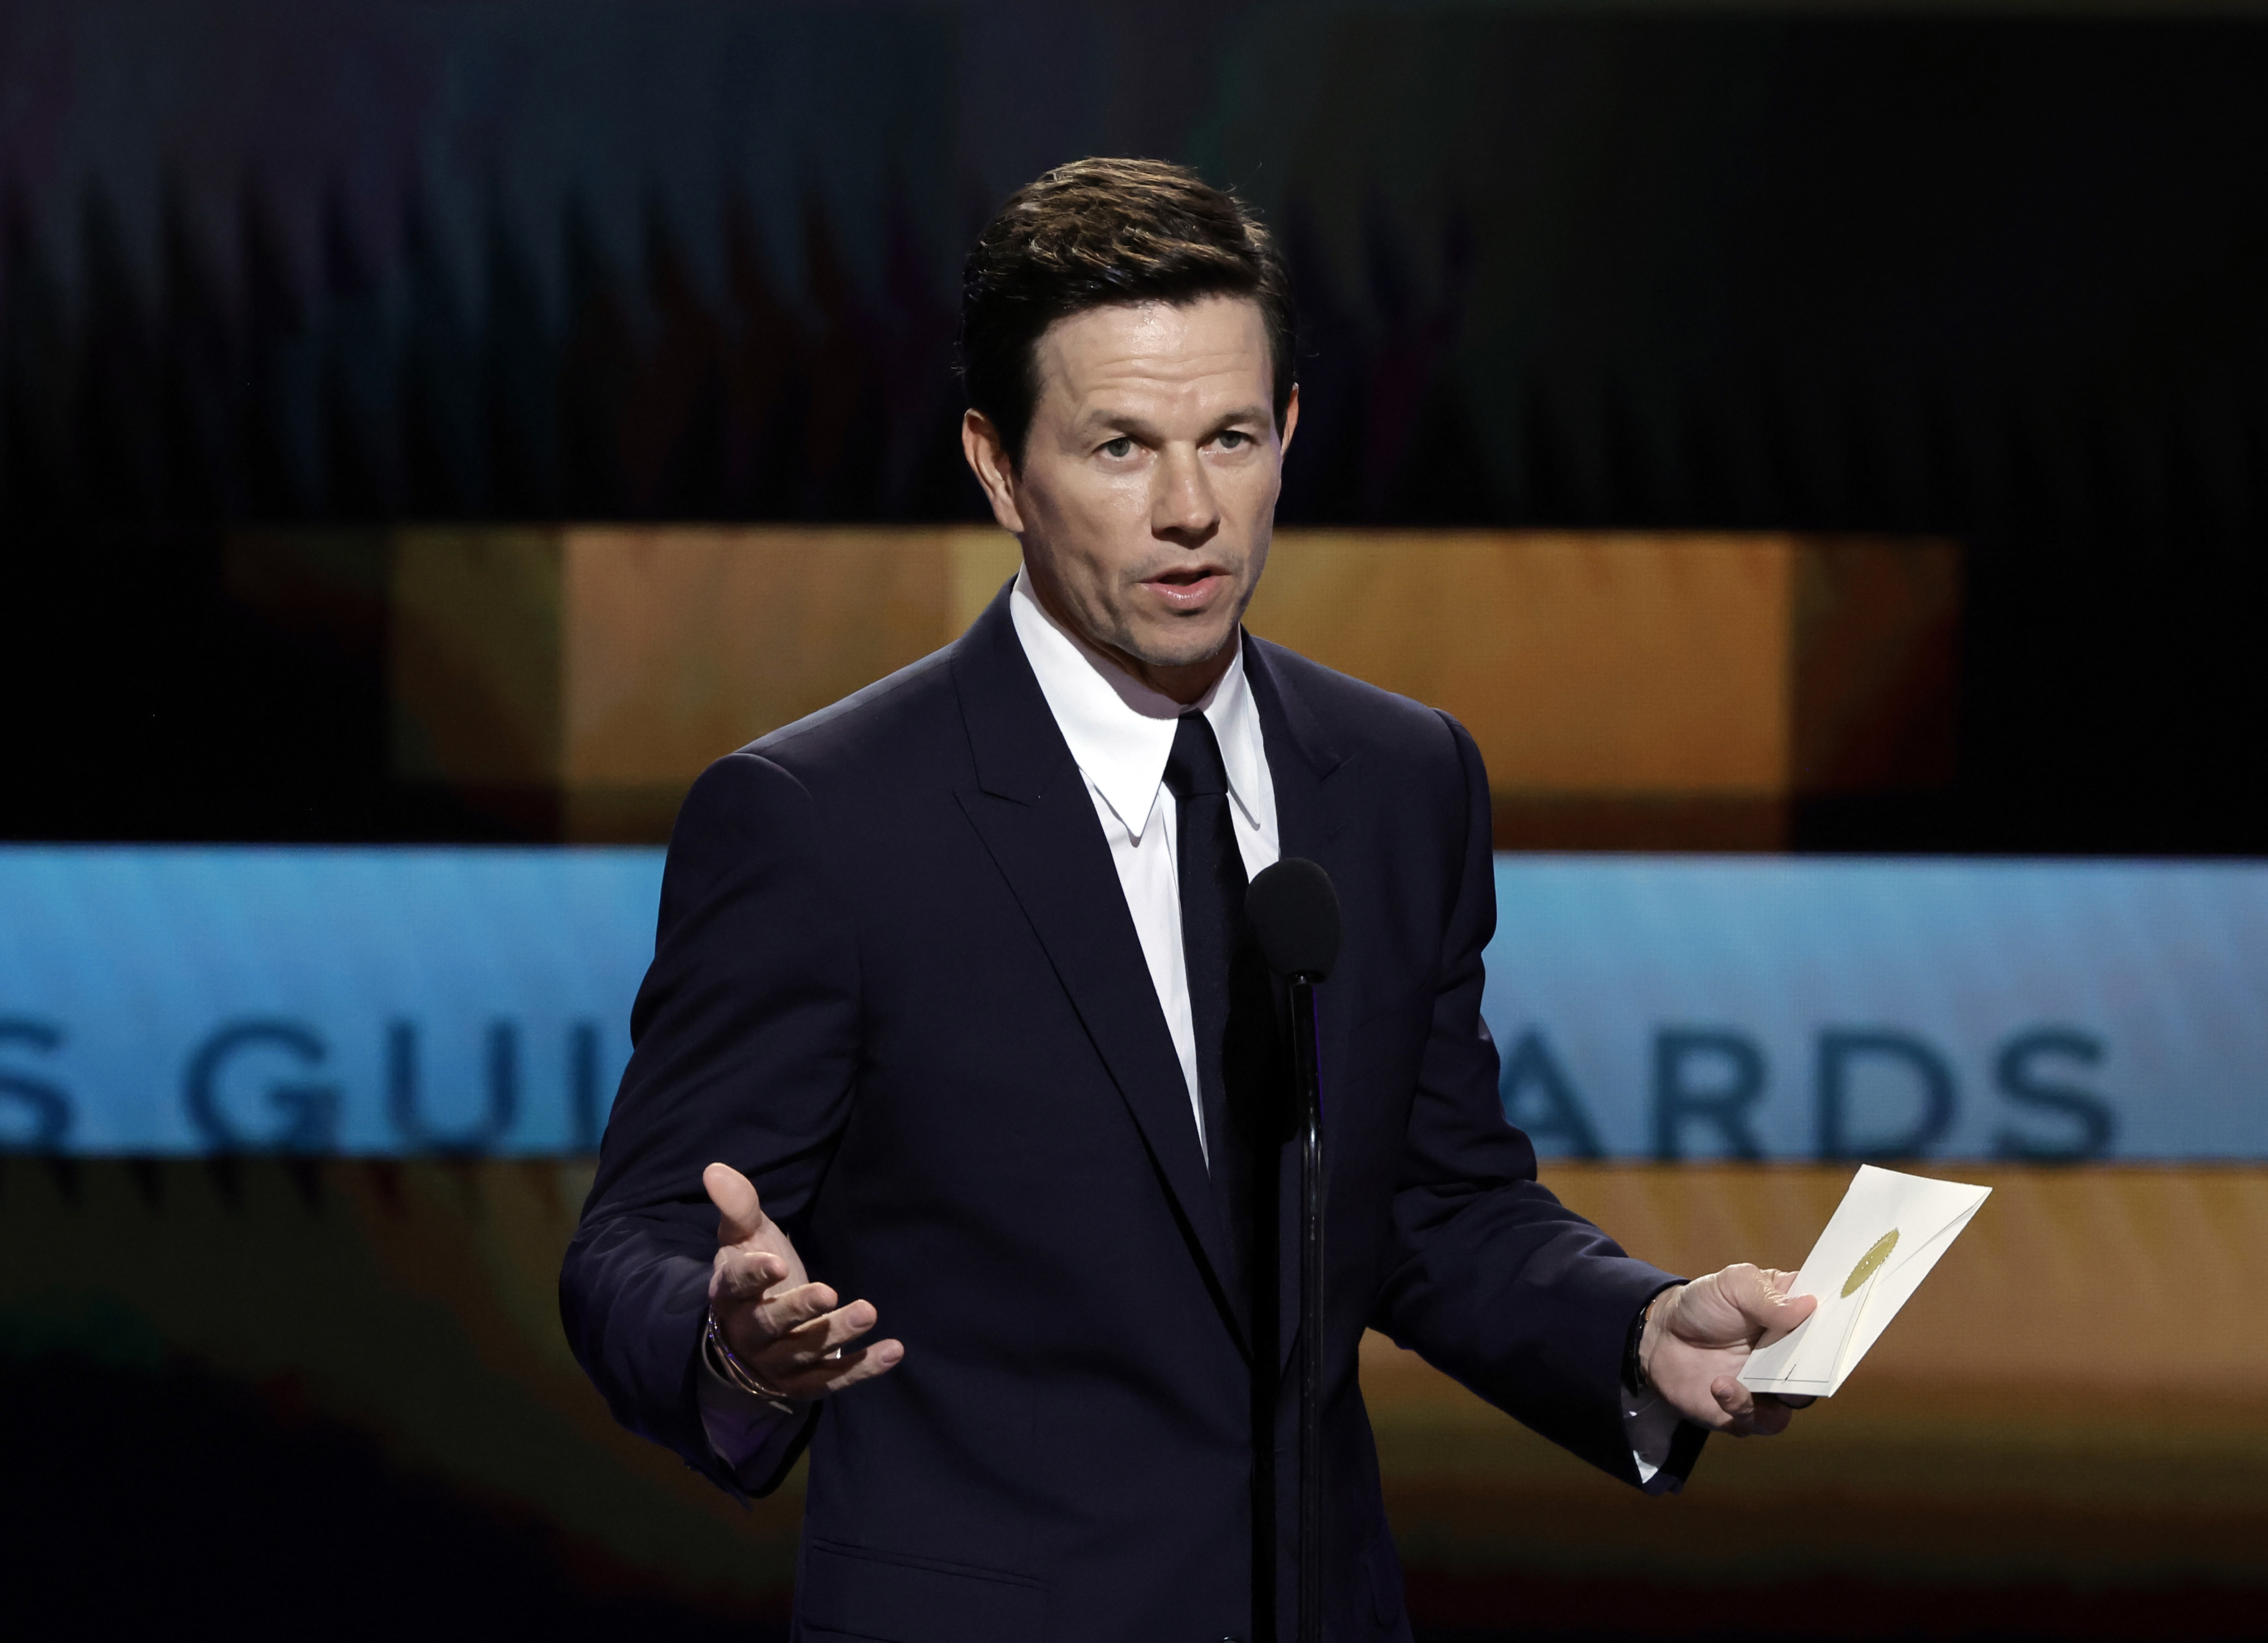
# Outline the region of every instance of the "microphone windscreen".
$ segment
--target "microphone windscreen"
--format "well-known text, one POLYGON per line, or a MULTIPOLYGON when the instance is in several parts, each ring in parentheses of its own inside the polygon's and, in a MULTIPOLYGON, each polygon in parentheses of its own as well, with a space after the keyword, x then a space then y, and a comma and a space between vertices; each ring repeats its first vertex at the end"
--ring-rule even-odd
POLYGON ((1277 974, 1325 979, 1336 961, 1341 940, 1341 911, 1334 887, 1325 870, 1313 861, 1297 858, 1281 859, 1263 871, 1249 885, 1245 908, 1268 964, 1277 974))

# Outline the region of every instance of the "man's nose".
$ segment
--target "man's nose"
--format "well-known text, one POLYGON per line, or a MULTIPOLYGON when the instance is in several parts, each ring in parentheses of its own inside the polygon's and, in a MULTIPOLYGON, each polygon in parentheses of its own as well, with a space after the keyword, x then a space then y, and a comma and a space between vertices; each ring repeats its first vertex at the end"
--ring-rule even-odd
POLYGON ((1157 467, 1152 523, 1154 535, 1194 544, 1208 540, 1219 525, 1219 512, 1207 473, 1194 446, 1167 446, 1157 467))

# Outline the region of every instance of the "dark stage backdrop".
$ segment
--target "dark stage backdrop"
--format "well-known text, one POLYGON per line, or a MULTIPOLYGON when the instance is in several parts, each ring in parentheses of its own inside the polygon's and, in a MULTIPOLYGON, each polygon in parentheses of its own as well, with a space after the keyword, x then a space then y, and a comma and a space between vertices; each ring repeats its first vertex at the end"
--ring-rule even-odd
POLYGON ((14 726, 0 829, 15 836, 480 837, 491 822, 405 804, 387 787, 376 652, 297 650, 222 591, 222 523, 601 519, 963 520, 977 508, 954 450, 950 345, 960 251, 991 206, 1047 165, 1098 151, 1170 155, 1247 194, 1290 245, 1307 319, 1304 431, 1287 473, 1285 519, 1304 524, 1708 527, 1940 534, 1970 549, 1957 778, 1933 794, 1811 806, 1793 842, 1822 848, 2258 851, 2268 814, 2251 768, 2268 717, 2258 638, 2268 236, 2268 31, 2247 17, 1655 13, 1412 4, 810 5, 592 0, 573 5, 20 0, 0 17, 0 490, 11 621, 0 687, 41 711, 14 726))
MULTIPOLYGON (((761 4, 744 0, 13 0, 0 7, 0 838, 20 842, 653 843, 700 760, 950 637, 1008 566, 956 455, 951 341, 961 250, 1001 197, 1050 164, 1099 151, 1175 157, 1250 198, 1285 239, 1303 305, 1303 431, 1287 468, 1280 556, 1255 624, 1466 715, 1487 744, 1508 849, 2268 854, 2261 550, 2268 497, 2268 23, 2222 15, 1396 4, 761 4)), ((798 1512, 794 1492, 747 1514, 612 1424, 565 1354, 550 1290, 589 1162, 449 1155, 466 1134, 398 1122, 414 1159, 5 1157, 0 1174, 0 1628, 97 1638, 222 1616, 243 1636, 628 1638, 777 1635, 798 1512)), ((2268 1359, 2251 1311, 2268 1246, 2268 1172, 2188 1155, 2180 1165, 1942 1162, 1996 1197, 1875 1363, 1792 1444, 1714 1447, 1685 1500, 1627 1499, 1376 1339, 1363 1365, 1422 1636, 2243 1636, 2257 1631, 2268 1503, 2268 1359)), ((1801 1258, 1848 1165, 1553 1162, 1554 1186, 1668 1266, 1801 1258)), ((132 1035, 21 985, 0 998, 0 1099, 18 1146, 58 1109, 55 1064, 117 1051, 132 1035)), ((1568 1068, 1514 1046, 1510 1101, 1580 1091, 1615 1147, 1616 1065, 1554 1035, 1568 1068)), ((579 1015, 542 1039, 578 1138, 599 1106, 579 1015)), ((2238 1021, 2251 1022, 2237 949, 2194 942, 2238 1021)), ((1747 1021, 1786 1069, 1831 1020, 1747 1021)), ((56 906, 99 975, 128 928, 56 906)), ((2087 1085, 2135 1107, 2123 1026, 2087 1085)), ((1990 1074, 1972 1045, 1957 1068, 1974 1116, 1990 1074)), ((2173 923, 2119 925, 2150 966, 2173 923)), ((2245 866, 2117 870, 2235 883, 2245 866)), ((2181 967, 2152 972, 2184 1021, 2181 967)))

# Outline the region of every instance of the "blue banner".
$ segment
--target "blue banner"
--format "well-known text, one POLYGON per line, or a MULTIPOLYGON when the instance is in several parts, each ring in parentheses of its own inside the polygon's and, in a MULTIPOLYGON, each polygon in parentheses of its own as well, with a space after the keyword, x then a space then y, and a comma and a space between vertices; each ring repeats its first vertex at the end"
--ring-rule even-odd
POLYGON ((1504 1103, 1546 1155, 1649 1157, 2123 1159, 2268 1158, 2268 867, 2250 864, 1731 858, 1499 857, 1499 910, 1484 1008, 1504 1058, 1504 1103))
POLYGON ((660 851, 76 847, 0 850, 0 1144, 92 1153, 168 1153, 276 1149, 374 1154, 444 1152, 537 1155, 592 1149, 629 1054, 629 1007, 652 952, 661 868, 660 851))
MULTIPOLYGON (((1504 1055, 1504 1104, 1548 1157, 2268 1158, 2268 866, 2236 864, 1508 856, 1498 858, 1499 932, 1490 951, 1486 1014, 1504 1055)), ((30 847, 0 849, 0 1146, 96 1153, 276 1150, 549 1154, 593 1146, 628 1054, 627 1013, 652 947, 659 851, 30 847)))

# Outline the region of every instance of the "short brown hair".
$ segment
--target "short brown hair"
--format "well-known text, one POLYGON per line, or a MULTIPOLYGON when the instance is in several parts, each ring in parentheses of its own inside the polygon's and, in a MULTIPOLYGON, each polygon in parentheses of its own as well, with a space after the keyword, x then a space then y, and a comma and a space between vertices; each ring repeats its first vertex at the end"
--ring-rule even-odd
POLYGON ((1295 378, 1296 315, 1284 262, 1266 230, 1236 196, 1208 186, 1189 168, 1153 160, 1092 158, 1055 168, 1011 196, 982 233, 965 262, 958 356, 968 402, 998 430, 1012 460, 1020 462, 1038 392, 1035 344, 1055 321, 1096 307, 1158 302, 1178 305, 1220 295, 1251 298, 1261 309, 1270 353, 1274 417, 1281 428, 1295 378))

